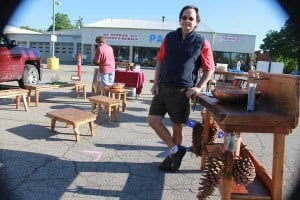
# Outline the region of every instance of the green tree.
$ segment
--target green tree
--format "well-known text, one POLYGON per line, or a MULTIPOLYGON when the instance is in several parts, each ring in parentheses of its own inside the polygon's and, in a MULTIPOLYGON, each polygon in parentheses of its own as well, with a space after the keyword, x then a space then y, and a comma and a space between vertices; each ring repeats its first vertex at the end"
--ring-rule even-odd
MULTIPOLYGON (((55 16, 55 30, 61 30, 72 29, 75 27, 71 24, 71 20, 70 20, 68 15, 66 14, 60 13, 56 13, 55 16)), ((52 31, 52 29, 53 25, 52 25, 46 30, 48 31, 52 31)))
POLYGON ((285 23, 284 27, 282 27, 280 31, 276 31, 272 30, 268 32, 263 40, 264 43, 259 47, 270 54, 272 60, 276 61, 283 62, 285 66, 284 72, 289 73, 296 69, 300 70, 300 40, 299 38, 300 32, 294 20, 290 18, 285 23))
POLYGON ((44 30, 40 29, 32 28, 28 26, 20 26, 20 28, 32 31, 39 32, 44 32, 44 30))

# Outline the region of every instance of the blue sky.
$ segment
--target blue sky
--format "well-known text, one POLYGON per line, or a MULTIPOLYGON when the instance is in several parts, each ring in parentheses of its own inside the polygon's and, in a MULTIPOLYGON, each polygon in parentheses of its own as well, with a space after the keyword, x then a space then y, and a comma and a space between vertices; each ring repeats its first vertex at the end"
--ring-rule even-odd
MULTIPOLYGON (((256 45, 255 50, 258 50, 263 38, 269 30, 275 30, 279 31, 288 17, 278 4, 273 0, 182 0, 153 0, 149 1, 143 0, 103 0, 59 0, 62 4, 56 7, 56 12, 67 14, 74 24, 79 17, 83 17, 83 23, 87 24, 108 18, 144 19, 147 20, 161 20, 163 15, 167 21, 178 21, 178 15, 182 7, 189 4, 195 5, 199 8, 201 20, 216 32, 225 33, 245 34, 256 35, 256 45)), ((25 25, 35 28, 47 29, 52 23, 52 0, 25 0, 17 10, 11 19, 9 24, 17 27, 25 25)))

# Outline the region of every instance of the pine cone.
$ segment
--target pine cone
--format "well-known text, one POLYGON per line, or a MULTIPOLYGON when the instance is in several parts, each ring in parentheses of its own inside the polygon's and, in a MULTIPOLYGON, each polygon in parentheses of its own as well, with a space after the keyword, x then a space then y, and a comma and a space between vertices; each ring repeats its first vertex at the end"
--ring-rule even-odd
POLYGON ((203 132, 203 128, 204 128, 202 123, 198 122, 197 122, 193 128, 192 135, 193 152, 194 152, 196 156, 201 156, 202 150, 203 146, 202 148, 203 132))
POLYGON ((212 144, 216 143, 217 137, 218 137, 218 133, 220 129, 219 125, 217 124, 215 120, 211 119, 210 123, 209 136, 208 144, 212 144))
POLYGON ((235 162, 233 168, 233 176, 237 184, 246 185, 247 185, 254 181, 254 180, 256 176, 255 167, 251 159, 248 157, 247 157, 242 156, 235 160, 235 162))
POLYGON ((198 192, 197 199, 202 200, 209 199, 209 197, 214 191, 219 179, 223 176, 225 167, 226 158, 225 154, 222 150, 218 149, 215 149, 214 151, 209 154, 206 163, 206 167, 207 171, 205 171, 206 173, 201 180, 200 187, 198 188, 198 192))

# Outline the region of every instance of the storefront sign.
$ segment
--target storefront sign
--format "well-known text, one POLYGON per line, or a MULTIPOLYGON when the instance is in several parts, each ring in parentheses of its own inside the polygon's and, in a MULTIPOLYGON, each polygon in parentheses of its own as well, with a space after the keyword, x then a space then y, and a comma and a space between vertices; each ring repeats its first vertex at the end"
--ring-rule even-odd
POLYGON ((104 33, 103 36, 108 40, 115 40, 130 41, 137 41, 139 40, 139 36, 138 34, 134 34, 120 33, 104 33))
POLYGON ((149 37, 149 42, 152 43, 161 43, 163 39, 163 36, 162 35, 154 34, 150 34, 149 37))
POLYGON ((221 34, 220 37, 220 41, 223 42, 240 42, 240 37, 237 35, 223 34, 221 34))

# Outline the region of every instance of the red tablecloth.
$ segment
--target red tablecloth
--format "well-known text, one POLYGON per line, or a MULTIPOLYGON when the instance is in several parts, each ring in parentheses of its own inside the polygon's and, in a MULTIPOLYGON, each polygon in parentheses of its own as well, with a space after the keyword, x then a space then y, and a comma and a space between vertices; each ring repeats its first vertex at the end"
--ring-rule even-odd
POLYGON ((115 81, 113 82, 120 83, 125 83, 125 87, 131 87, 136 88, 136 94, 138 94, 139 95, 141 93, 143 85, 145 79, 144 74, 142 71, 138 72, 130 71, 126 71, 116 70, 115 73, 115 81))

